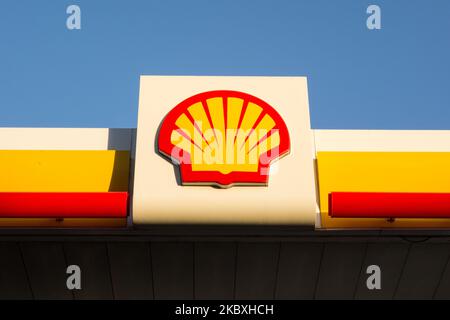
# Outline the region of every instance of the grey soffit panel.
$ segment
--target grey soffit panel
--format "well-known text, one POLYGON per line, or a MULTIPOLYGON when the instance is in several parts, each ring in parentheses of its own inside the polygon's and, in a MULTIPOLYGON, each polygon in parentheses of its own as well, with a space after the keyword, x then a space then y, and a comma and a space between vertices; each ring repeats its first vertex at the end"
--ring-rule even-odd
POLYGON ((326 243, 321 262, 320 271, 315 294, 315 299, 353 299, 356 287, 360 274, 366 248, 366 243, 326 243))
POLYGON ((154 293, 155 299, 193 299, 194 291, 193 243, 172 242, 174 243, 153 242, 151 247, 154 293))
POLYGON ((107 251, 106 244, 102 242, 76 242, 72 243, 65 243, 64 248, 68 265, 78 265, 81 270, 81 290, 73 290, 73 292, 75 299, 113 299, 113 292, 111 284, 111 279, 108 255, 107 251))
POLYGON ((444 272, 449 258, 449 244, 419 243, 411 245, 399 284, 394 296, 395 299, 432 299, 434 296, 444 272))
POLYGON ((361 270, 357 291, 355 297, 357 299, 392 299, 398 284, 409 248, 409 243, 370 243, 368 245, 364 261, 361 270), (381 276, 381 290, 369 290, 366 283, 369 276, 366 271, 368 266, 375 265, 380 266, 381 276))
POLYGON ((276 299, 313 299, 320 267, 321 258, 324 245, 320 243, 282 243, 281 248, 276 291, 275 296, 276 299))
POLYGON ((62 243, 42 242, 29 242, 20 244, 26 269, 31 288, 35 299, 73 299, 73 293, 66 288, 66 273, 67 263, 65 259, 62 243))
POLYGON ((449 260, 448 258, 443 272, 438 285, 434 293, 433 299, 445 300, 450 300, 450 265, 449 260))
POLYGON ((275 292, 278 266, 280 243, 239 243, 237 250, 236 272, 235 299, 273 299, 275 292))
POLYGON ((146 242, 109 242, 108 246, 112 283, 115 299, 153 299, 153 287, 152 272, 150 250, 150 244, 146 242))
POLYGON ((29 284, 20 248, 18 244, 14 242, 0 242, 0 299, 32 299, 33 295, 29 284))
POLYGON ((369 243, 352 241, 331 242, 260 242, 256 243, 240 242, 152 242, 76 242, 72 243, 44 242, 0 242, 0 299, 60 299, 85 298, 150 299, 154 296, 158 299, 227 299, 235 297, 239 299, 306 299, 314 297, 318 299, 388 299, 392 298, 405 299, 427 298, 450 299, 450 284, 449 245, 445 243, 408 243, 397 240, 369 243), (82 291, 74 292, 66 289, 66 269, 68 264, 78 264, 82 269, 82 291), (382 272, 382 291, 367 290, 365 269, 371 264, 380 265, 382 272))
POLYGON ((195 299, 233 299, 235 280, 236 254, 236 249, 237 245, 235 243, 215 242, 201 242, 195 244, 195 249, 194 253, 195 259, 195 299))

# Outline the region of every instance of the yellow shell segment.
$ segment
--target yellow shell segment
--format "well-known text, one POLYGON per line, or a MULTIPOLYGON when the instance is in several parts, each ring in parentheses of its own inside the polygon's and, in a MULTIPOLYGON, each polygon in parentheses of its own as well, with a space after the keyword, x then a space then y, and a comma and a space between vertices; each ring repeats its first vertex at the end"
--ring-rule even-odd
POLYGON ((214 97, 202 102, 197 102, 188 107, 186 112, 180 115, 175 123, 178 129, 171 132, 171 143, 181 149, 190 154, 191 162, 193 171, 216 171, 226 174, 234 171, 247 172, 257 172, 261 155, 280 146, 280 138, 278 130, 273 128, 277 125, 270 115, 265 112, 262 107, 252 102, 247 102, 242 99, 234 97, 214 97))

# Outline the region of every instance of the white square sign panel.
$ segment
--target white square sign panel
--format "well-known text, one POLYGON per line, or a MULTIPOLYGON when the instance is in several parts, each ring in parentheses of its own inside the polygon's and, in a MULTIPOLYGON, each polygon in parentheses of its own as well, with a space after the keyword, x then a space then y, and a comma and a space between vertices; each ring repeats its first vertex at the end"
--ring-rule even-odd
POLYGON ((314 169, 314 147, 309 115, 307 81, 306 77, 226 77, 204 76, 141 76, 140 90, 133 203, 133 223, 143 226, 154 224, 279 225, 300 225, 314 227, 317 209, 314 169))

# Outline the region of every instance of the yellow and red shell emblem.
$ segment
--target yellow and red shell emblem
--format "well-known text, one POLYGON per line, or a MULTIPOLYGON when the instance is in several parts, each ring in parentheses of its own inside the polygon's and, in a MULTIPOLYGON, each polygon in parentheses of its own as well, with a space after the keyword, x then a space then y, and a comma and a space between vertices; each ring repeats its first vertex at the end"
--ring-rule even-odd
POLYGON ((206 92, 195 95, 183 101, 171 110, 164 119, 160 127, 157 140, 158 150, 161 154, 171 159, 174 164, 180 166, 181 180, 182 185, 213 185, 221 187, 229 187, 233 185, 268 185, 270 163, 289 153, 290 149, 290 140, 287 128, 283 120, 276 110, 263 100, 249 94, 237 91, 221 90, 206 92))

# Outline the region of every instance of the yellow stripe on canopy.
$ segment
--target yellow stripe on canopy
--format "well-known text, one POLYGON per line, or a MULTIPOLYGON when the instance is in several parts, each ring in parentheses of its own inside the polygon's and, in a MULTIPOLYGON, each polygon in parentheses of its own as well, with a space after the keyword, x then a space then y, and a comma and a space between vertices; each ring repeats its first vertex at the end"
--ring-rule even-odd
POLYGON ((129 151, 102 150, 98 151, 34 150, 0 150, 0 192, 94 192, 127 191, 129 182, 129 151))

